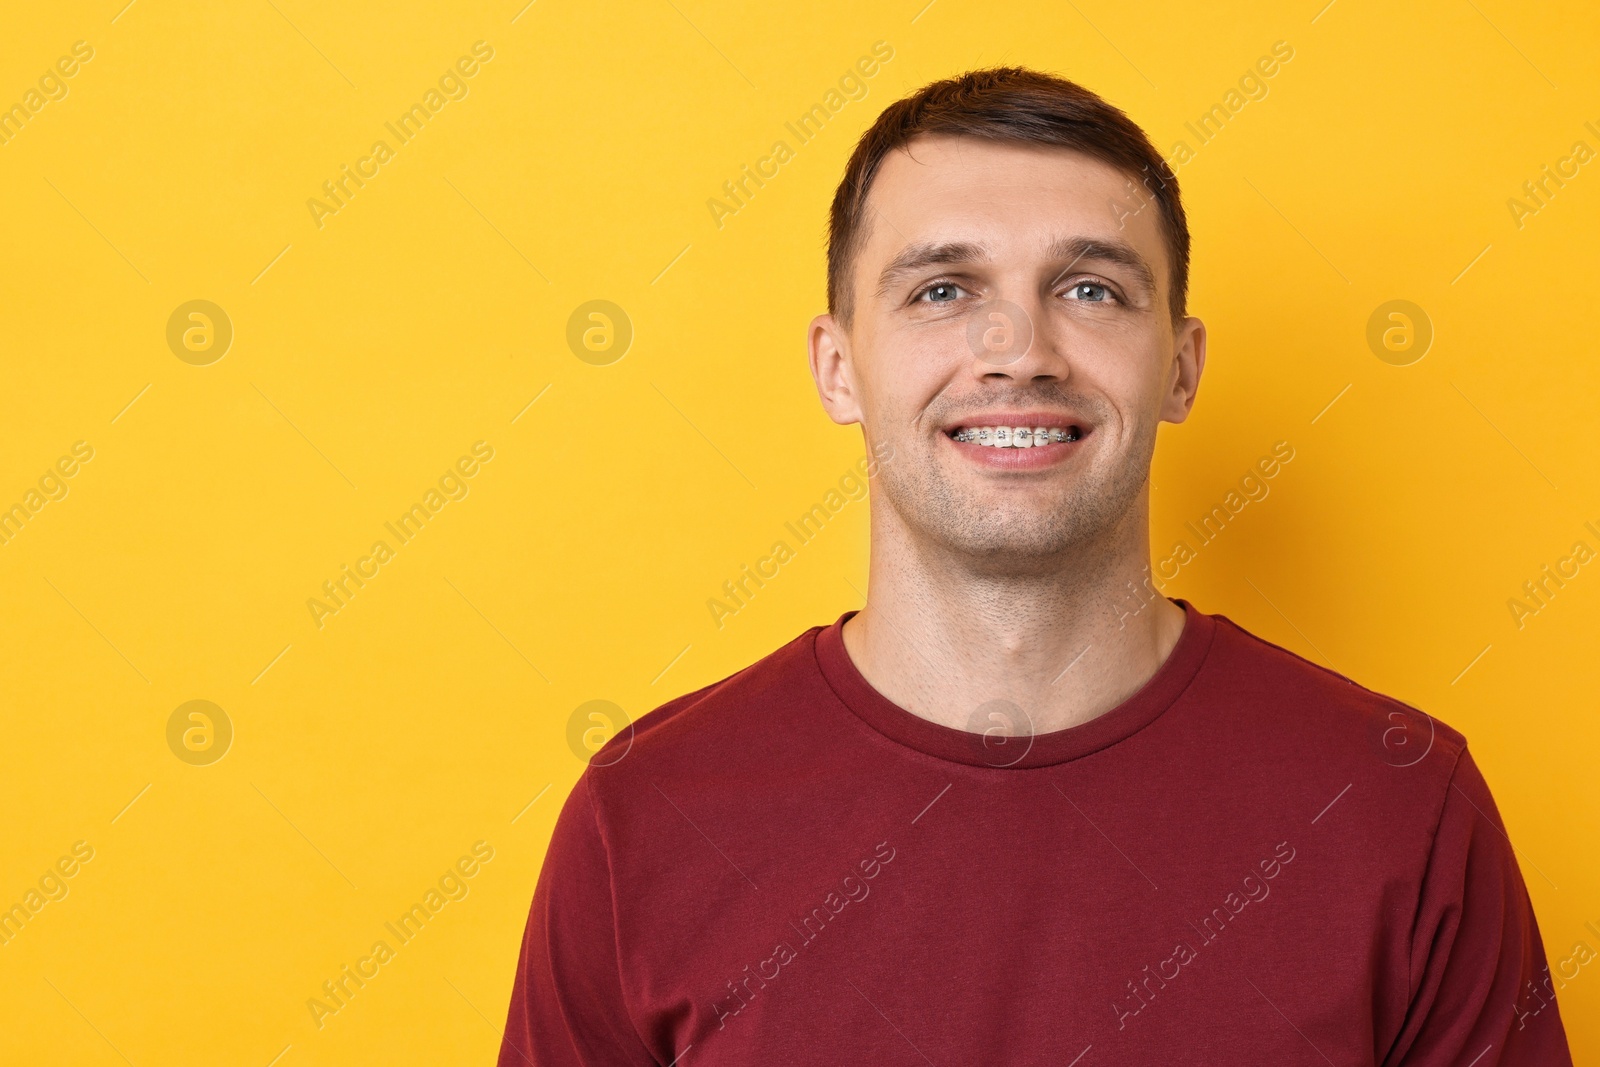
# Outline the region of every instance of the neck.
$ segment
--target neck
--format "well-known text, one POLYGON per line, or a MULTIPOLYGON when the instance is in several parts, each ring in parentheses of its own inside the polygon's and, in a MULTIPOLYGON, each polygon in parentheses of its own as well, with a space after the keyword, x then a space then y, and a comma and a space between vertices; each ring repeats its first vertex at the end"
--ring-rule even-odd
POLYGON ((1107 536, 1062 555, 1002 572, 993 559, 975 559, 923 543, 874 499, 868 602, 842 629, 846 650, 866 680, 889 700, 922 718, 957 729, 982 728, 979 709, 1000 699, 1024 710, 1026 729, 1041 734, 1078 725, 1111 710, 1138 690, 1164 662, 1184 628, 1184 610, 1156 591, 1150 572, 1147 494, 1107 536))

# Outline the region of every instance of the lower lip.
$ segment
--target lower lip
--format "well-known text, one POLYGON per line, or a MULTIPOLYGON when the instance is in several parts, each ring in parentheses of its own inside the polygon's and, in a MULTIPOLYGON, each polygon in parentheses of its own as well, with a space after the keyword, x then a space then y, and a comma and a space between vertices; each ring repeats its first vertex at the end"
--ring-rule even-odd
POLYGON ((959 442, 947 434, 941 434, 946 441, 971 462, 993 470, 1039 470, 1057 465, 1076 453, 1090 434, 1085 433, 1075 441, 1051 442, 1047 444, 1021 448, 984 446, 974 442, 959 442))

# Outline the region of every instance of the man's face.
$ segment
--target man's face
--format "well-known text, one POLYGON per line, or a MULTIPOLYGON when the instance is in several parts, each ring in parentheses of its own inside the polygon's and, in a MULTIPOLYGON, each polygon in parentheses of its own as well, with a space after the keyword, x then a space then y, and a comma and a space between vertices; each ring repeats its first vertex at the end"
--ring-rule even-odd
POLYGON ((861 422, 870 448, 893 447, 877 476, 880 493, 914 535, 1014 572, 1104 538, 1122 522, 1145 516, 1145 489, 1159 421, 1182 422, 1192 404, 1204 355, 1204 328, 1194 317, 1174 325, 1169 310, 1170 265, 1153 196, 1124 173, 1072 150, 924 136, 884 160, 868 196, 869 237, 853 266, 854 315, 848 331, 827 314, 813 321, 810 340, 813 371, 828 414, 841 423, 861 422))

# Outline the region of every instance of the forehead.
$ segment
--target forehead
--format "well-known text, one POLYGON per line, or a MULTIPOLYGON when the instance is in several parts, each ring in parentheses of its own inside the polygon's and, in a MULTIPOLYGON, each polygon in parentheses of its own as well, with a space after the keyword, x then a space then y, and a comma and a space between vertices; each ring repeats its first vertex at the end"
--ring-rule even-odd
POLYGON ((969 240, 987 245, 997 257, 1042 252, 1057 237, 1091 237, 1126 241, 1143 254, 1165 287, 1168 262, 1157 205, 1152 194, 1131 175, 1079 151, 1063 147, 988 141, 976 137, 921 136, 885 157, 869 190, 866 215, 869 232, 857 269, 872 271, 910 243, 931 240, 969 240))

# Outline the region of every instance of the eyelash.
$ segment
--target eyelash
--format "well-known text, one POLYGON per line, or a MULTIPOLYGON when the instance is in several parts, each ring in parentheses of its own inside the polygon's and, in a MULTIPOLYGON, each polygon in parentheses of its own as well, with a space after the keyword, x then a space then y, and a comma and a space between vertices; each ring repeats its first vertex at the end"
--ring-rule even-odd
MULTIPOLYGON (((1124 304, 1123 299, 1115 287, 1109 283, 1101 280, 1081 279, 1068 288, 1074 289, 1082 285, 1091 285, 1106 289, 1109 299, 1105 301, 1077 301, 1085 303, 1109 303, 1124 304)), ((911 299, 911 303, 920 303, 925 295, 934 289, 946 286, 965 289, 960 283, 952 279, 937 279, 927 284, 914 293, 911 299)))

